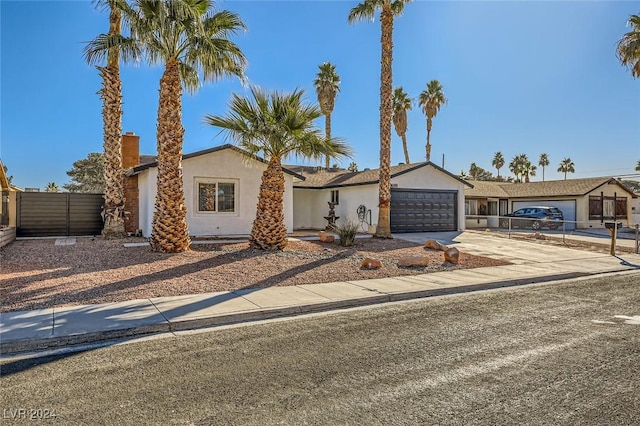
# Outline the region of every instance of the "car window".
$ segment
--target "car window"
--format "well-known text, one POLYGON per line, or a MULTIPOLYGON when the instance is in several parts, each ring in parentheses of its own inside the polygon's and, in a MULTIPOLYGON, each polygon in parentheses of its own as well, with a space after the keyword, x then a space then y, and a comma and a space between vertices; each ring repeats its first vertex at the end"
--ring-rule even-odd
POLYGON ((514 212, 514 215, 524 215, 526 213, 526 209, 519 209, 514 212))

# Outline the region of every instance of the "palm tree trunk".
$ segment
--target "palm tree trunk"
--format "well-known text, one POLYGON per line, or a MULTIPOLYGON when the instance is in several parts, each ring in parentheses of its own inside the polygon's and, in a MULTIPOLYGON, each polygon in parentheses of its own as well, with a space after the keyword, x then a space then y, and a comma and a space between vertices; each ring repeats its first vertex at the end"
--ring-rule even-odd
POLYGON ((390 0, 384 0, 381 15, 381 85, 380 94, 381 98, 380 115, 380 164, 379 187, 379 205, 378 222, 375 236, 381 238, 392 238, 390 226, 390 153, 392 110, 392 49, 393 15, 390 0))
POLYGON ((427 134, 426 155, 426 161, 430 161, 431 153, 430 134, 432 127, 432 119, 429 117, 427 117, 427 134))
MULTIPOLYGON (((107 67, 98 67, 103 83, 100 93, 103 103, 102 109, 103 121, 103 145, 105 162, 104 169, 105 186, 104 201, 104 224, 102 234, 104 238, 114 238, 126 236, 124 222, 125 216, 124 207, 125 203, 124 194, 124 175, 121 152, 122 116, 122 87, 119 72, 119 51, 115 48, 108 52, 107 67)), ((121 25, 121 12, 115 8, 111 8, 109 34, 119 34, 121 25)))
MULTIPOLYGON (((330 139, 331 137, 331 115, 330 113, 325 115, 325 133, 326 139, 330 139)), ((330 157, 327 155, 325 158, 325 169, 329 170, 330 166, 330 157)))
POLYGON ((188 250, 190 243, 186 220, 186 209, 184 197, 181 161, 184 132, 181 121, 181 83, 178 60, 172 59, 167 61, 164 73, 160 81, 160 89, 157 130, 158 162, 157 190, 152 229, 151 244, 152 250, 157 251, 174 253, 188 250))
POLYGON ((267 250, 281 250, 287 245, 287 235, 284 220, 283 202, 285 186, 284 174, 282 170, 280 157, 272 157, 269 162, 266 170, 263 172, 255 220, 254 220, 250 237, 250 244, 252 248, 267 250))
POLYGON ((410 164, 407 142, 406 137, 406 132, 401 135, 402 139, 404 154, 406 164, 410 164))
POLYGON ((543 177, 542 175, 543 179, 543 183, 545 180, 545 167, 544 166, 542 167, 543 173, 543 177))
POLYGON ((500 175, 500 168, 497 168, 497 176, 499 179, 500 175))

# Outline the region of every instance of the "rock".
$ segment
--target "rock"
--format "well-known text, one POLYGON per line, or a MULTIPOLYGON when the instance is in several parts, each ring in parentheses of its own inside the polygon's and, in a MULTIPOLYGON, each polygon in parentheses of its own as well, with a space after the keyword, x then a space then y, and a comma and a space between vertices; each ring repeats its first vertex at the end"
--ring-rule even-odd
POLYGON ((318 235, 320 239, 321 242, 327 243, 331 243, 335 241, 335 237, 332 235, 321 231, 318 235))
POLYGON ((445 251, 444 252, 444 256, 445 262, 448 262, 454 264, 458 264, 459 262, 459 250, 455 248, 449 248, 445 251))
POLYGON ((434 250, 438 250, 443 251, 447 250, 448 247, 442 244, 436 240, 427 240, 424 245, 425 247, 426 248, 434 250))
POLYGON ((376 259, 366 258, 365 258, 361 264, 361 268, 370 269, 380 269, 382 266, 381 261, 376 259))
POLYGON ((404 257, 398 260, 397 267, 425 267, 429 265, 429 258, 424 256, 407 256, 409 257, 404 257))
POLYGON ((541 232, 536 232, 533 234, 533 238, 536 239, 544 240, 546 239, 545 235, 540 233, 541 232))

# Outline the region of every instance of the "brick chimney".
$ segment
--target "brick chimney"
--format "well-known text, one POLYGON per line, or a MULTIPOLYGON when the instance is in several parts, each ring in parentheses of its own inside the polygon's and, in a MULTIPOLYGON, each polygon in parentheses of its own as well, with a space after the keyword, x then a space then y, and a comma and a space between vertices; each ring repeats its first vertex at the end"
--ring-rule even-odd
MULTIPOLYGON (((125 177, 124 187, 125 203, 125 211, 130 212, 125 220, 125 231, 133 233, 139 229, 139 200, 138 177, 137 175, 125 177)), ((139 137, 132 132, 126 132, 122 137, 122 166, 125 171, 140 164, 139 143, 139 137)))

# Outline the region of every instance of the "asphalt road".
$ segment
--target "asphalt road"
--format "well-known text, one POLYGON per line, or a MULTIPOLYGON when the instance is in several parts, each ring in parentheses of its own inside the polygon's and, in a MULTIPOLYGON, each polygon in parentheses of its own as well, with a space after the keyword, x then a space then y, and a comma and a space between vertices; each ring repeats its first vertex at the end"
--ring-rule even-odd
POLYGON ((640 425, 640 273, 593 279, 428 299, 418 301, 146 341, 45 358, 1 361, 2 421, 26 415, 48 417, 61 424, 538 424, 640 425))

